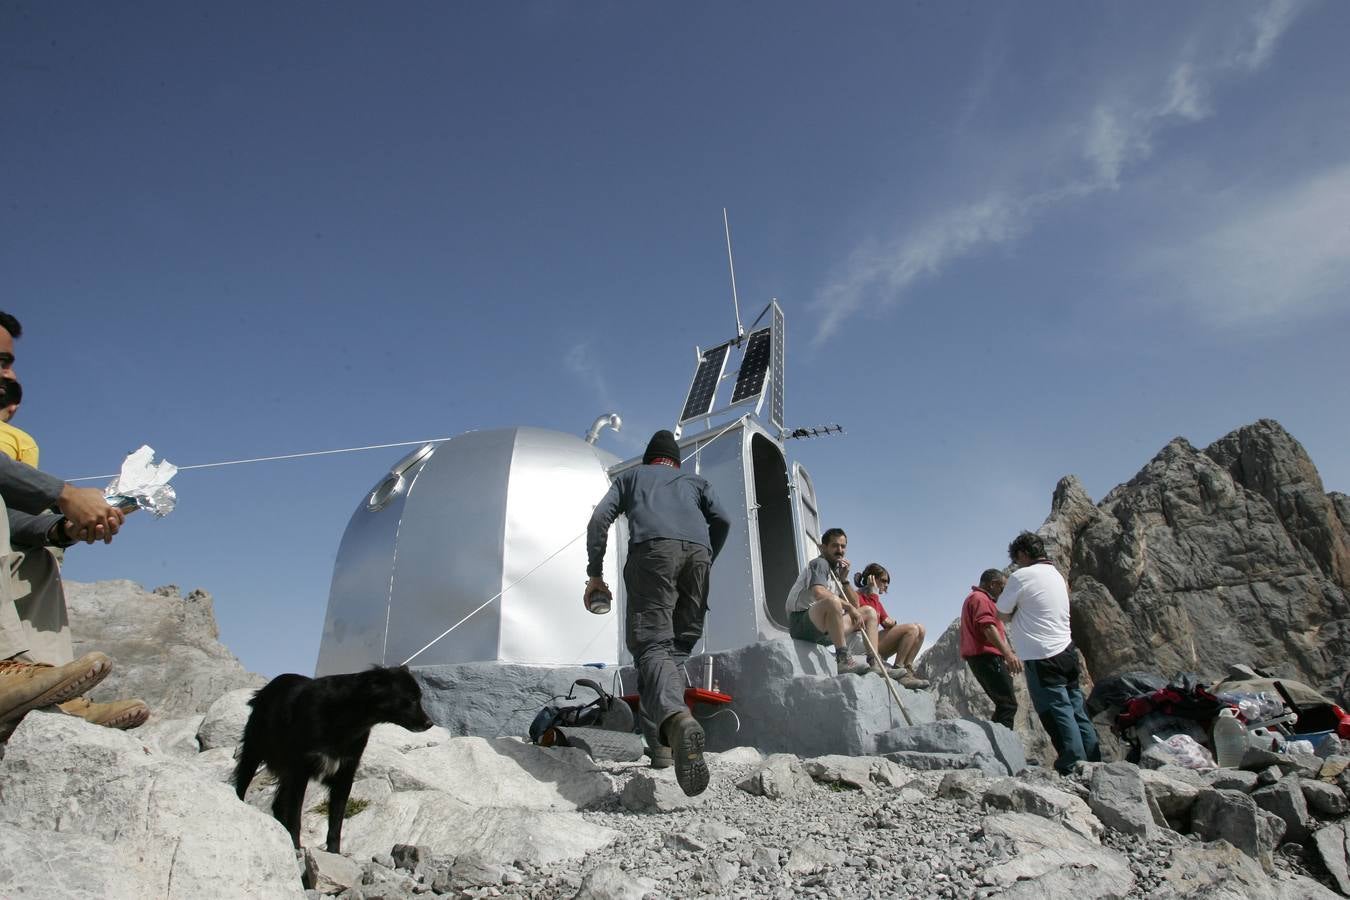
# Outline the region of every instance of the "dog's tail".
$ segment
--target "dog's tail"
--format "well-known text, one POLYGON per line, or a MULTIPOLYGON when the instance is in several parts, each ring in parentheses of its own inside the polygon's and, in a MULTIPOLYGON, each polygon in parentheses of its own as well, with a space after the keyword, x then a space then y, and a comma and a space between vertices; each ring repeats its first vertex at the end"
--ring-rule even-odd
POLYGON ((261 756, 255 751, 250 748, 250 742, 246 736, 241 742, 238 748, 236 765, 233 780, 237 796, 243 800, 250 784, 253 779, 262 760, 261 756))

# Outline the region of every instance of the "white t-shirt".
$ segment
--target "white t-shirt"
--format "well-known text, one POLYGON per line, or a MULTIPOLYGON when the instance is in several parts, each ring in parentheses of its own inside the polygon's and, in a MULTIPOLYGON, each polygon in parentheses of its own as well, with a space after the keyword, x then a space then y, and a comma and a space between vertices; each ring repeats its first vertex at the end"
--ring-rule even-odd
POLYGON ((1066 580, 1051 563, 1036 563, 1017 570, 1010 575, 997 603, 998 610, 1005 614, 1016 612, 1008 626, 1007 633, 1015 653, 1023 660, 1045 659, 1056 655, 1066 649, 1071 642, 1069 596, 1066 580))

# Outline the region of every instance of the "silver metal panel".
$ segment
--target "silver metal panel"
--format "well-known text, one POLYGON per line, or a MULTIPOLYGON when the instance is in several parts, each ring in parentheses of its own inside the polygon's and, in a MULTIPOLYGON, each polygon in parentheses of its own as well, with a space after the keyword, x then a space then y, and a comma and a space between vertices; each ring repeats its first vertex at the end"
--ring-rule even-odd
POLYGON ((820 514, 813 482, 805 468, 795 461, 792 467, 794 491, 793 510, 797 528, 798 540, 798 560, 800 568, 804 568, 807 562, 819 555, 818 543, 822 532, 820 514))
POLYGON ((315 675, 356 671, 383 660, 392 592, 391 570, 397 538, 409 491, 423 465, 440 445, 427 444, 401 458, 367 494, 350 519, 339 547, 315 675))
MULTIPOLYGON (((753 547, 743 512, 750 495, 745 450, 748 436, 744 417, 726 433, 709 443, 684 464, 685 469, 692 469, 706 479, 733 519, 731 530, 710 574, 708 615, 705 621, 704 640, 698 652, 724 650, 755 642, 757 633, 753 547)), ((700 440, 695 436, 687 442, 690 448, 700 440)))
MULTIPOLYGON (((586 611, 580 602, 587 561, 584 533, 593 508, 610 486, 606 470, 617 458, 579 439, 560 440, 569 436, 536 428, 518 428, 506 497, 506 536, 502 576, 503 586, 512 585, 502 596, 500 614, 501 630, 497 657, 503 661, 560 664, 618 661, 620 606, 613 615, 596 616, 586 611)), ((613 528, 606 557, 605 578, 612 588, 619 583, 619 544, 613 528)))
MULTIPOLYGON (((447 444, 424 464, 409 493, 391 572, 392 598, 385 664, 399 664, 500 590, 506 493, 515 429, 470 432, 447 444)), ((499 632, 496 604, 491 604, 414 660, 417 665, 497 659, 499 632)))

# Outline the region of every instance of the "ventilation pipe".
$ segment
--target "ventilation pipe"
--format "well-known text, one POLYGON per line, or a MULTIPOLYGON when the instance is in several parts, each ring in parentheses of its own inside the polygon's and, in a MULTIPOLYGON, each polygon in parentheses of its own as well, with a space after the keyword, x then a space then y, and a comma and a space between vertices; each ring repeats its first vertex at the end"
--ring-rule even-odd
POLYGON ((585 437, 587 443, 593 445, 597 442, 601 432, 606 426, 616 432, 620 431, 622 426, 622 418, 616 413, 602 415, 595 420, 585 437))

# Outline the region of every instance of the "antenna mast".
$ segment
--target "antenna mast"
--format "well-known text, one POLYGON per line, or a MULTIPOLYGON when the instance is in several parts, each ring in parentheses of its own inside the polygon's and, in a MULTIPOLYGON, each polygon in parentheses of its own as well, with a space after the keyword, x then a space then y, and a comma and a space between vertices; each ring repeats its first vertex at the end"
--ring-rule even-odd
POLYGON ((724 227, 726 238, 733 299, 737 329, 737 335, 736 339, 738 347, 744 336, 744 331, 739 314, 739 306, 734 271, 734 261, 732 255, 731 241, 729 229, 729 225, 726 208, 723 208, 724 227))

